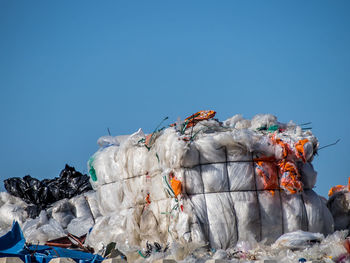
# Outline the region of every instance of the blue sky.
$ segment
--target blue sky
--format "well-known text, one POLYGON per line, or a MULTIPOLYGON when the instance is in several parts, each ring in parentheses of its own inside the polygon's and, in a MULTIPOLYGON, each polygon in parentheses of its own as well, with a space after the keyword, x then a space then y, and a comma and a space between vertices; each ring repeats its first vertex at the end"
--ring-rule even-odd
POLYGON ((186 117, 199 110, 210 109, 217 111, 217 117, 222 120, 239 113, 248 119, 259 113, 273 113, 283 122, 292 120, 296 123, 312 122, 313 131, 322 146, 341 139, 337 145, 320 151, 313 164, 318 173, 316 192, 324 196, 332 185, 347 183, 349 157, 350 73, 350 2, 345 0, 329 1, 110 1, 67 1, 34 1, 0 0, 0 149, 1 179, 29 174, 40 179, 57 177, 65 162, 86 173, 86 162, 97 149, 96 140, 110 128, 112 135, 129 134, 141 128, 150 133, 165 115, 171 120, 186 117))

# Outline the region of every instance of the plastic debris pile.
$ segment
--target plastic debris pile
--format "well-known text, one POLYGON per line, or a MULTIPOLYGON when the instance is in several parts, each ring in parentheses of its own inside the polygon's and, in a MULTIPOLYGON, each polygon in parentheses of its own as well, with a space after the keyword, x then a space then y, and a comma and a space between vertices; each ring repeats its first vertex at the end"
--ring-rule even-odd
POLYGON ((71 199, 64 199, 54 203, 51 207, 46 210, 42 210, 37 218, 33 219, 28 218, 22 226, 24 234, 28 242, 35 243, 45 244, 47 241, 65 236, 69 233, 79 237, 88 233, 90 229, 94 227, 95 219, 100 216, 98 207, 96 200, 95 192, 91 191, 75 197, 71 199))
POLYGON ((147 251, 149 254, 149 258, 135 257, 129 262, 153 262, 159 259, 173 259, 177 260, 177 256, 179 259, 186 249, 188 255, 182 260, 175 261, 184 263, 205 262, 213 262, 213 259, 219 262, 232 262, 236 263, 243 262, 268 262, 273 262, 294 263, 298 262, 341 263, 350 262, 350 241, 347 237, 348 231, 338 231, 324 238, 323 234, 300 231, 291 232, 283 235, 271 245, 267 245, 253 240, 242 241, 238 242, 236 246, 226 250, 220 249, 215 249, 206 247, 190 246, 185 247, 179 246, 171 246, 167 251, 156 250, 156 246, 148 245, 147 251))
POLYGON ((41 181, 28 176, 22 178, 12 178, 5 180, 6 189, 19 197, 14 196, 4 192, 0 192, 0 234, 5 234, 11 227, 13 221, 17 221, 22 228, 27 241, 36 244, 43 244, 52 239, 56 239, 71 234, 78 237, 82 236, 88 233, 95 223, 95 219, 101 216, 97 202, 96 194, 93 190, 89 181, 89 177, 78 172, 72 167, 66 165, 65 169, 60 173, 60 177, 50 180, 45 179, 41 181), (35 217, 33 211, 40 214, 35 217), (51 197, 43 200, 43 196, 51 197))
POLYGON ((34 218, 39 215, 40 211, 57 201, 66 198, 70 198, 88 191, 93 190, 89 182, 89 177, 78 172, 72 167, 66 164, 65 169, 62 170, 58 178, 50 179, 45 179, 41 181, 28 175, 22 178, 15 177, 4 180, 5 189, 12 195, 20 198, 27 203, 31 205, 26 208, 29 217, 34 218))
POLYGON ((51 260, 55 258, 69 258, 78 263, 100 263, 104 258, 99 255, 94 255, 90 253, 65 249, 65 248, 49 246, 37 245, 39 244, 33 245, 27 244, 26 240, 23 235, 22 231, 18 223, 19 222, 14 222, 12 228, 9 232, 4 235, 0 237, 0 257, 18 257, 24 262, 28 263, 35 262, 47 263, 51 260))
POLYGON ((215 111, 202 111, 166 127, 161 127, 162 123, 150 134, 146 134, 140 129, 132 135, 116 136, 104 136, 98 139, 99 150, 87 161, 90 178, 67 165, 58 178, 40 181, 29 176, 7 179, 4 185, 9 193, 0 193, 0 235, 5 234, 11 227, 13 221, 17 221, 23 230, 23 235, 28 243, 92 251, 91 247, 101 255, 112 257, 127 258, 129 262, 151 262, 158 259, 173 259, 183 262, 204 262, 208 259, 224 259, 230 262, 249 262, 272 259, 278 262, 304 262, 303 260, 318 260, 322 262, 349 262, 350 243, 347 237, 348 230, 332 232, 350 228, 350 199, 348 186, 337 186, 331 189, 328 202, 313 191, 317 176, 311 162, 318 149, 318 141, 311 131, 302 125, 280 123, 274 115, 257 115, 249 120, 236 115, 223 122, 214 119, 215 111))
POLYGON ((276 117, 271 115, 257 115, 251 120, 244 119, 238 114, 223 122, 213 119, 215 111, 202 111, 174 124, 167 128, 158 128, 151 134, 145 135, 141 129, 129 136, 103 136, 98 141, 100 148, 89 160, 88 167, 93 187, 96 191, 101 214, 87 239, 88 243, 97 249, 101 249, 111 242, 115 242, 119 250, 126 254, 141 248, 140 252, 147 250, 147 242, 161 244, 162 248, 169 244, 178 244, 182 249, 183 257, 195 247, 207 246, 214 249, 229 249, 240 243, 251 239, 271 244, 285 233, 300 230, 326 234, 333 233, 333 218, 322 199, 312 189, 315 184, 317 175, 311 163, 319 145, 317 139, 310 131, 292 123, 285 124, 278 122, 276 117))

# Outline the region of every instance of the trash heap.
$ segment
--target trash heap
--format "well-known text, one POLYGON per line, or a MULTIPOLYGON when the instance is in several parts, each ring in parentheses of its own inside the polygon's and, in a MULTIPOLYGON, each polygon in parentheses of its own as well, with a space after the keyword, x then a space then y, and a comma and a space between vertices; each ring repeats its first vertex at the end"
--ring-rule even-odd
POLYGON ((29 217, 34 218, 38 216, 41 210, 45 209, 52 204, 59 200, 67 198, 68 199, 88 191, 92 190, 88 176, 82 174, 66 164, 65 168, 61 172, 59 176, 53 179, 45 179, 41 181, 28 175, 27 175, 22 178, 15 177, 4 180, 4 185, 7 192, 14 196, 18 197, 30 205, 26 209, 29 217))
POLYGON ((3 262, 24 262, 28 263, 35 262, 45 263, 52 262, 59 262, 94 263, 100 263, 105 259, 99 255, 94 255, 89 252, 91 251, 79 251, 75 250, 67 249, 67 246, 42 245, 36 244, 29 244, 25 238, 23 234, 22 230, 18 222, 14 221, 12 227, 10 231, 4 235, 0 237, 0 256, 3 262))
POLYGON ((98 141, 100 148, 89 160, 88 165, 91 183, 96 193, 101 216, 96 219, 95 224, 87 239, 88 244, 98 250, 104 247, 111 242, 116 242, 118 249, 126 254, 131 251, 137 251, 142 257, 146 257, 147 244, 160 244, 162 248, 174 243, 187 249, 204 246, 217 250, 230 248, 249 240, 271 244, 285 233, 300 230, 328 235, 333 232, 333 218, 325 203, 312 189, 315 185, 317 174, 312 165, 313 156, 317 153, 318 141, 311 131, 293 123, 280 123, 275 116, 258 114, 249 121, 238 114, 223 122, 214 119, 215 111, 201 111, 166 128, 157 127, 153 133, 145 134, 141 129, 129 136, 103 136, 98 141))
MULTIPOLYGON (((341 263, 350 262, 350 239, 346 238, 348 231, 337 231, 326 237, 319 233, 306 232, 299 230, 294 232, 286 233, 279 238, 271 245, 266 245, 261 242, 256 242, 255 240, 243 241, 238 242, 234 248, 230 248, 226 250, 201 247, 192 247, 192 252, 183 260, 178 259, 174 262, 190 263, 205 262, 241 263, 264 262, 278 263, 277 262, 289 263, 304 262, 331 263, 341 263)), ((165 252, 156 250, 154 245, 152 250, 148 250, 150 256, 145 259, 140 256, 127 261, 136 263, 147 262, 155 262, 159 259, 176 259, 179 254, 183 253, 183 249, 179 246, 172 246, 165 252)))
POLYGON ((41 181, 28 175, 22 178, 15 177, 5 180, 5 188, 10 193, 0 192, 0 235, 4 234, 11 229, 13 221, 17 221, 22 228, 24 236, 27 242, 43 244, 52 239, 64 237, 69 233, 79 237, 85 235, 94 226, 96 218, 101 216, 97 202, 96 193, 92 189, 88 176, 84 175, 77 171, 72 167, 67 164, 58 177, 51 179, 45 179, 41 181))

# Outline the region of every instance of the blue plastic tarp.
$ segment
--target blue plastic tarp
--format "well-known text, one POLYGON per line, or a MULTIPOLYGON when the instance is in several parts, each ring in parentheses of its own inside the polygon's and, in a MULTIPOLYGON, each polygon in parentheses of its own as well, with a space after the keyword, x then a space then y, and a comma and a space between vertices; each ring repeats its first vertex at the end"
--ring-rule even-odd
POLYGON ((16 254, 20 253, 23 249, 25 245, 25 239, 22 232, 18 222, 14 222, 10 231, 0 238, 0 252, 5 253, 12 253, 16 254))
POLYGON ((61 257, 71 258, 79 263, 100 263, 104 258, 96 254, 96 255, 80 251, 61 248, 60 247, 37 245, 27 245, 21 229, 18 222, 14 222, 11 230, 0 238, 0 257, 17 257, 21 258, 24 262, 29 263, 31 262, 48 263, 51 259, 61 257))

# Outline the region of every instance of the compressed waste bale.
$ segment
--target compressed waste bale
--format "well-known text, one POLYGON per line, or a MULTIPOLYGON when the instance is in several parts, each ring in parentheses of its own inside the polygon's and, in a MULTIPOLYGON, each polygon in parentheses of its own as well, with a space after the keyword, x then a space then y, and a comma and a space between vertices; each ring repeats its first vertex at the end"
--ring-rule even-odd
POLYGON ((21 178, 15 177, 4 180, 5 189, 12 195, 20 198, 27 203, 33 205, 28 207, 27 212, 29 217, 34 218, 37 216, 40 211, 46 208, 53 203, 64 198, 70 198, 88 191, 92 190, 88 175, 84 175, 77 171, 72 167, 66 164, 65 168, 61 172, 59 176, 53 179, 45 179, 41 181, 28 175, 21 178))
MULTIPOLYGON (((293 232, 293 231, 302 230, 306 231, 308 228, 308 222, 310 222, 310 218, 308 218, 307 213, 302 195, 298 194, 294 195, 289 195, 282 191, 281 195, 282 203, 283 219, 283 223, 284 233, 293 232)), ((322 228, 317 228, 316 232, 321 232, 322 228)), ((311 215, 314 211, 310 212, 310 216, 311 215)))
POLYGON ((324 233, 326 234, 334 232, 334 221, 330 212, 324 204, 322 200, 313 190, 307 190, 303 192, 303 197, 306 210, 307 211, 308 225, 307 231, 324 233))
POLYGON ((237 242, 253 239, 271 244, 281 235, 288 232, 300 230, 328 234, 333 232, 333 219, 321 198, 311 190, 315 184, 317 175, 311 163, 318 146, 317 138, 313 134, 292 123, 285 124, 278 122, 276 116, 260 114, 251 120, 245 120, 240 116, 234 116, 223 123, 212 119, 195 122, 188 128, 189 119, 175 123, 168 128, 160 129, 149 135, 144 134, 141 129, 128 137, 123 137, 123 143, 109 137, 110 144, 102 146, 88 162, 88 170, 96 172, 95 176, 90 173, 92 185, 96 191, 101 214, 87 239, 88 243, 97 249, 101 249, 107 242, 116 242, 118 249, 125 253, 139 247, 145 247, 147 241, 158 242, 162 244, 177 242, 185 246, 202 245, 206 244, 215 249, 226 249, 235 246, 237 242), (181 187, 181 193, 175 189, 174 181, 181 187))
POLYGON ((350 232, 350 193, 349 189, 350 181, 350 176, 349 178, 349 184, 344 186, 345 185, 338 185, 330 189, 329 194, 329 198, 327 202, 327 206, 331 213, 334 220, 334 230, 343 230, 348 229, 350 232))
MULTIPOLYGON (((280 236, 285 232, 283 221, 284 221, 284 215, 282 207, 282 201, 280 193, 275 192, 273 196, 269 191, 263 191, 259 193, 258 199, 260 205, 261 227, 261 240, 266 240, 267 243, 272 243, 280 236)), ((250 240, 246 238, 242 240, 250 240)), ((258 228, 257 234, 259 230, 258 228)))
POLYGON ((339 230, 350 229, 350 194, 345 192, 340 192, 333 195, 329 200, 327 204, 327 205, 331 212, 334 219, 335 229, 335 230, 339 230))

